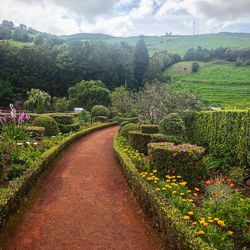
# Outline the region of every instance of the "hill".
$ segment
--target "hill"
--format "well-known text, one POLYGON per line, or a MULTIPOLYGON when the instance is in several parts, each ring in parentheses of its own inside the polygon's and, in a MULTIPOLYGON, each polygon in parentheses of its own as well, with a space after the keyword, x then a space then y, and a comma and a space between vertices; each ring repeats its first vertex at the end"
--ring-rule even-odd
POLYGON ((81 41, 88 40, 105 40, 112 39, 113 37, 113 36, 100 33, 80 33, 76 34, 68 35, 59 36, 66 41, 71 40, 83 40, 81 41))
POLYGON ((163 73, 163 77, 171 77, 174 88, 182 90, 188 90, 199 94, 203 100, 211 106, 217 106, 229 108, 250 108, 250 66, 238 67, 231 63, 220 61, 205 63, 199 61, 200 67, 199 73, 192 73, 191 68, 193 62, 184 62, 178 63, 172 66, 163 73))

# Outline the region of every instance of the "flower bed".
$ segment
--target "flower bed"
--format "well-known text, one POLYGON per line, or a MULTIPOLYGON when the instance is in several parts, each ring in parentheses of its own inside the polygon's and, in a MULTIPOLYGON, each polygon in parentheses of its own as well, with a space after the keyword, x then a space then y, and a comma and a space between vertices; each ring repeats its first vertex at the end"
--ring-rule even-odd
POLYGON ((107 123, 105 124, 99 125, 81 130, 81 131, 71 134, 66 137, 62 138, 58 143, 54 144, 50 141, 48 143, 51 147, 46 151, 38 157, 33 158, 35 159, 29 167, 25 169, 22 175, 15 179, 11 182, 7 188, 1 189, 0 198, 0 230, 3 231, 11 215, 13 215, 21 205, 24 198, 35 184, 41 175, 48 168, 50 163, 52 163, 59 153, 74 141, 79 138, 85 135, 100 129, 113 126, 117 123, 107 123))
POLYGON ((250 199, 243 196, 235 187, 235 185, 230 178, 225 179, 218 178, 197 183, 193 186, 180 175, 168 175, 161 177, 156 168, 150 171, 150 167, 146 163, 146 157, 140 154, 139 169, 136 160, 136 152, 129 146, 124 138, 116 137, 114 143, 115 150, 125 175, 132 190, 145 212, 148 213, 153 220, 158 226, 166 245, 170 249, 219 249, 223 250, 236 249, 246 249, 250 241, 249 227, 250 205, 250 199))

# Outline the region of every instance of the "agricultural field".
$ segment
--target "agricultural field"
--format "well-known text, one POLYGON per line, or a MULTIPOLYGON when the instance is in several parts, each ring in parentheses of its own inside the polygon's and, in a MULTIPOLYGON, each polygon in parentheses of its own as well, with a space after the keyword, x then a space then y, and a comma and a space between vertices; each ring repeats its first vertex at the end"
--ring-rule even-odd
POLYGON ((231 63, 220 61, 205 63, 199 61, 200 68, 198 73, 192 73, 191 67, 193 62, 184 62, 178 63, 172 66, 163 73, 164 78, 171 77, 174 88, 191 91, 199 94, 206 103, 211 106, 219 106, 225 108, 250 108, 250 66, 238 67, 231 63))
MULTIPOLYGON (((145 36, 144 39, 147 46, 151 55, 155 52, 166 50, 173 53, 179 53, 182 57, 189 48, 200 46, 209 49, 221 47, 227 47, 240 49, 249 48, 250 46, 250 34, 244 33, 240 34, 232 33, 219 33, 217 34, 209 34, 194 36, 181 36, 177 35, 169 36, 145 36)), ((137 35, 133 37, 115 37, 111 39, 106 40, 107 42, 114 43, 126 42, 132 45, 135 45, 139 38, 137 35)))

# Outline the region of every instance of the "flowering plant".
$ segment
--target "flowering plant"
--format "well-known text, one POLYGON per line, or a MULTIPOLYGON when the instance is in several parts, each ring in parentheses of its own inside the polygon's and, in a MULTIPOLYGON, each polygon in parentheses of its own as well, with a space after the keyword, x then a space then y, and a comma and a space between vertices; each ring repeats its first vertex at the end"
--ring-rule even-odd
POLYGON ((10 115, 3 114, 0 110, 0 121, 2 129, 1 128, 2 132, 1 136, 6 140, 11 139, 13 139, 17 141, 21 140, 25 140, 29 135, 24 126, 24 124, 30 120, 30 118, 29 114, 23 112, 19 114, 17 114, 16 110, 12 104, 10 104, 10 115))

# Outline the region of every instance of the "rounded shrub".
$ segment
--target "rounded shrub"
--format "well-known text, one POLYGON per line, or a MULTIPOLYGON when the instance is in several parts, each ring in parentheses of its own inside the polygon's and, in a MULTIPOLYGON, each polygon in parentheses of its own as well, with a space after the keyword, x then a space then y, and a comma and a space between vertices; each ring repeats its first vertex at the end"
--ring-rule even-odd
POLYGON ((121 136, 128 138, 128 133, 131 131, 137 130, 139 129, 139 125, 138 124, 130 123, 128 124, 127 124, 120 129, 119 134, 121 136))
POLYGON ((163 134, 170 135, 183 136, 185 131, 185 126, 183 121, 179 115, 175 113, 171 113, 162 119, 160 123, 160 129, 163 134))
POLYGON ((104 107, 106 106, 100 105, 96 105, 91 109, 91 113, 92 117, 103 116, 108 116, 109 112, 108 108, 104 107))
POLYGON ((43 115, 36 117, 33 122, 33 126, 44 127, 45 129, 45 135, 48 136, 53 136, 58 134, 59 133, 59 129, 57 124, 55 120, 50 116, 46 115, 43 115))

